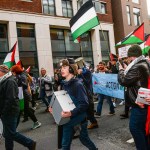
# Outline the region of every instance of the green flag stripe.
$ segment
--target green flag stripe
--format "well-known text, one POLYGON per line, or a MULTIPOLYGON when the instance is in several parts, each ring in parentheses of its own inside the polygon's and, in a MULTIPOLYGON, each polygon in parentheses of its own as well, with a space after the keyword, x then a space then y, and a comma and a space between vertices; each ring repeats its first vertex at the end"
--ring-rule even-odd
POLYGON ((123 44, 134 44, 144 42, 142 40, 134 36, 131 36, 131 37, 127 39, 127 40, 122 43, 123 44))
POLYGON ((9 69, 14 65, 14 62, 6 62, 2 64, 6 65, 9 69))
POLYGON ((84 24, 80 27, 74 32, 72 33, 73 39, 74 40, 81 35, 92 28, 98 25, 99 24, 99 20, 98 20, 97 16, 95 17, 84 24))
POLYGON ((147 54, 150 48, 150 46, 148 46, 143 49, 142 50, 142 54, 147 54))

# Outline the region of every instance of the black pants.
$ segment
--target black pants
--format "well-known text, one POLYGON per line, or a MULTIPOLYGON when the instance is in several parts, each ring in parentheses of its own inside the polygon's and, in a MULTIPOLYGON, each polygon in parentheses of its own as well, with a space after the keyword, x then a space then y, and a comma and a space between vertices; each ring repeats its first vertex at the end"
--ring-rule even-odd
POLYGON ((36 95, 34 91, 32 90, 31 89, 32 97, 32 102, 31 100, 32 107, 35 107, 36 101, 35 103, 36 97, 36 95))
POLYGON ((34 110, 33 109, 29 107, 29 102, 30 101, 26 100, 24 102, 24 119, 27 119, 29 116, 33 122, 37 122, 37 119, 34 113, 34 110))
POLYGON ((94 116, 94 102, 91 101, 89 104, 89 107, 87 111, 87 116, 88 120, 92 123, 97 123, 97 121, 94 116))

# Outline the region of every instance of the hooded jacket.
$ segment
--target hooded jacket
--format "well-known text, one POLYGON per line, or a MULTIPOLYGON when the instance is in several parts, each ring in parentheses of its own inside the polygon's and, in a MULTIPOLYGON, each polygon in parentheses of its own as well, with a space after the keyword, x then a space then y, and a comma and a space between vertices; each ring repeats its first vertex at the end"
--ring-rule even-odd
POLYGON ((76 78, 72 78, 72 79, 68 81, 64 81, 63 84, 63 89, 67 91, 76 107, 76 108, 71 111, 72 115, 72 117, 77 116, 79 114, 85 113, 86 112, 89 105, 88 99, 85 88, 84 87, 80 80, 76 78))

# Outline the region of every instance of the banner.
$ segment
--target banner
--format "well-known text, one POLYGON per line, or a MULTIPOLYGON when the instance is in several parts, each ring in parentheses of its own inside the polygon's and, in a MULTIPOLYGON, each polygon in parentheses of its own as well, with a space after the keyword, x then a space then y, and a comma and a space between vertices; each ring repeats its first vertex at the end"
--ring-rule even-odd
POLYGON ((117 74, 109 74, 97 73, 93 73, 92 82, 93 80, 93 89, 94 93, 98 93, 110 96, 115 98, 124 99, 124 87, 122 86, 118 83, 117 74))

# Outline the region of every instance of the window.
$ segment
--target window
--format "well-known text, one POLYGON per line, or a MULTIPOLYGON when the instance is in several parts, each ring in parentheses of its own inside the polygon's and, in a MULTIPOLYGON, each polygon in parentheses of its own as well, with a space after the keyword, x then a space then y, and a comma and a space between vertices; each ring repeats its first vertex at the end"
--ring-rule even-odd
POLYGON ((82 52, 79 44, 73 42, 72 36, 70 30, 56 29, 50 29, 51 40, 52 48, 52 52, 53 58, 54 68, 57 67, 58 64, 61 59, 68 57, 78 58, 79 57, 84 56, 85 60, 90 63, 93 63, 93 56, 91 42, 90 38, 90 34, 88 33, 84 34, 81 38, 82 52))
POLYGON ((8 42, 8 36, 7 25, 5 24, 0 24, 0 64, 2 64, 6 56, 8 51, 9 51, 8 42))
POLYGON ((106 14, 106 3, 101 2, 94 0, 93 0, 93 4, 95 8, 96 12, 97 12, 101 14, 106 14))
POLYGON ((139 4, 139 0, 132 0, 133 3, 135 3, 139 4))
POLYGON ((35 32, 34 25, 32 24, 25 24, 17 23, 17 28, 18 40, 18 44, 20 60, 22 61, 25 68, 29 68, 27 67, 31 66, 31 70, 33 71, 36 76, 38 76, 38 63, 37 54, 36 43, 35 32))
POLYGON ((128 25, 131 25, 131 20, 130 11, 130 7, 128 6, 126 6, 127 15, 128 25))
POLYGON ((78 2, 78 9, 80 9, 80 8, 84 3, 88 1, 89 0, 78 0, 77 4, 78 2))
POLYGON ((102 57, 103 61, 108 61, 109 59, 110 48, 109 43, 109 32, 107 31, 100 31, 100 39, 101 49, 102 57))
POLYGON ((54 0, 43 0, 43 13, 53 15, 57 14, 55 12, 55 4, 54 0))
POLYGON ((134 22, 135 26, 139 26, 141 24, 140 13, 140 9, 136 8, 133 8, 134 20, 134 22))
POLYGON ((72 2, 71 0, 62 0, 62 8, 63 16, 68 17, 72 17, 73 15, 72 2))

